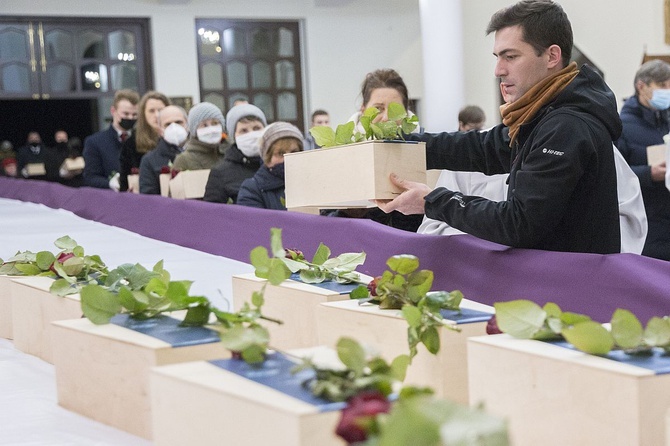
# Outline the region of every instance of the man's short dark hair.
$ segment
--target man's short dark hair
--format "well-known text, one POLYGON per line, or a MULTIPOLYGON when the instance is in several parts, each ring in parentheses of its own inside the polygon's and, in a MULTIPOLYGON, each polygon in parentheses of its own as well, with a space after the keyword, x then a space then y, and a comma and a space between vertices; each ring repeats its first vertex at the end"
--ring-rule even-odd
POLYGON ((458 121, 464 124, 474 124, 483 123, 485 120, 485 114, 483 110, 478 106, 474 105, 464 107, 459 113, 458 116, 458 121))
POLYGON ((328 116, 329 114, 328 112, 322 109, 317 109, 312 113, 311 117, 312 123, 316 117, 319 116, 323 115, 328 116))
POLYGON ((533 46, 538 56, 553 44, 558 45, 562 52, 562 64, 564 68, 570 62, 573 45, 573 35, 570 22, 566 14, 560 5, 550 0, 524 0, 500 10, 493 15, 486 30, 486 35, 508 27, 520 25, 522 29, 524 41, 533 46))

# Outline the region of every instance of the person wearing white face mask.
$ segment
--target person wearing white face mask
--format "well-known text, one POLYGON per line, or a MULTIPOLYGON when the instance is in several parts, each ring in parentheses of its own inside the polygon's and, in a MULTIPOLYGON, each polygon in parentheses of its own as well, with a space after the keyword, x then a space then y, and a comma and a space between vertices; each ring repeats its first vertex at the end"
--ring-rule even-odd
POLYGON ((211 169, 224 158, 224 152, 230 145, 223 131, 225 122, 222 112, 216 105, 208 102, 203 102, 196 105, 189 111, 188 118, 190 137, 186 143, 184 152, 176 157, 173 164, 174 169, 181 171, 186 170, 211 169))
POLYGON ((159 178, 161 171, 174 161, 175 157, 182 152, 189 133, 188 126, 188 121, 186 111, 181 107, 173 105, 169 105, 160 111, 158 119, 161 135, 158 144, 155 149, 145 155, 142 159, 140 165, 140 193, 145 194, 160 194, 160 183, 159 178))
POLYGON ((670 64, 660 60, 652 60, 642 65, 636 73, 634 83, 635 95, 626 100, 620 114, 623 125, 623 132, 617 143, 618 148, 639 179, 648 222, 648 233, 642 255, 666 260, 670 260, 670 192, 665 186, 666 161, 649 165, 646 147, 663 144, 663 136, 670 132, 670 64))
POLYGON ((241 104, 235 106, 227 113, 225 121, 227 133, 234 143, 225 150, 224 159, 211 169, 204 196, 204 201, 223 203, 235 203, 241 184, 245 179, 253 177, 261 165, 260 146, 259 142, 263 130, 267 124, 266 118, 262 110, 252 104, 241 104))

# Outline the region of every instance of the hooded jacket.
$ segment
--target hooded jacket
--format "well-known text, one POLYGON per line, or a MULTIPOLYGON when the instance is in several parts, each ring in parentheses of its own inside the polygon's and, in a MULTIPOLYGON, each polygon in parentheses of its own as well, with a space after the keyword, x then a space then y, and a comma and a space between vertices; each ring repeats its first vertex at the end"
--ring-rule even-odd
POLYGON ((618 148, 639 179, 648 220, 649 229, 645 245, 641 254, 670 261, 670 194, 663 181, 654 182, 651 178, 651 169, 647 162, 647 147, 652 145, 663 144, 663 136, 670 131, 670 110, 653 110, 641 105, 637 97, 633 96, 627 99, 621 111, 621 117, 623 124, 623 129, 621 137, 617 143, 618 148))
POLYGON ((211 169, 224 158, 223 152, 228 146, 227 142, 220 144, 211 144, 205 143, 195 138, 191 137, 186 143, 184 151, 175 158, 174 163, 174 168, 181 171, 186 170, 211 169))
POLYGON ((270 169, 266 165, 262 165, 254 175, 254 176, 243 181, 240 187, 237 199, 237 204, 245 206, 268 209, 281 210, 286 210, 285 206, 282 202, 285 196, 284 166, 282 162, 270 169))
POLYGON ((427 168, 463 171, 478 171, 488 174, 510 173, 506 200, 498 202, 475 196, 469 196, 440 187, 426 196, 426 215, 477 237, 513 247, 603 254, 620 252, 620 231, 615 167, 612 145, 622 132, 614 94, 595 71, 584 65, 575 79, 560 92, 555 99, 541 109, 532 120, 521 126, 515 146, 510 149, 508 128, 501 124, 485 132, 426 134, 409 138, 427 142, 427 168))

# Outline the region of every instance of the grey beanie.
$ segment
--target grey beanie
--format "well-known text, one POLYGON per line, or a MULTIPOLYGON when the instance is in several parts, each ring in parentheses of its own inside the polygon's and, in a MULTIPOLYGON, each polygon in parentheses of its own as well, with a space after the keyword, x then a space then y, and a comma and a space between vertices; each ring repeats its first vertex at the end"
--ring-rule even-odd
POLYGON ((207 102, 201 102, 190 109, 188 116, 188 123, 191 137, 195 138, 197 134, 196 131, 200 123, 209 119, 217 119, 225 129, 225 121, 221 110, 214 104, 207 102))
POLYGON ((285 138, 293 138, 298 139, 301 150, 303 149, 303 135, 299 129, 292 124, 280 121, 272 124, 265 128, 265 130, 260 140, 261 158, 265 163, 267 154, 274 143, 280 139, 285 138))
POLYGON ((265 127, 267 123, 265 115, 261 109, 251 104, 240 104, 230 109, 226 116, 226 129, 229 141, 234 141, 234 136, 237 123, 240 119, 249 116, 253 116, 259 118, 265 127))

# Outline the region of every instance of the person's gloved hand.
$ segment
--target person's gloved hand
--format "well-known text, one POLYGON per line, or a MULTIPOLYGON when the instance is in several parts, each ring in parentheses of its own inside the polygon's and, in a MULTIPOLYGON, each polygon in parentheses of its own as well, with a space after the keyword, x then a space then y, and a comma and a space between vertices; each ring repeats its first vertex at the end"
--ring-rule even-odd
POLYGON ((109 181, 109 188, 113 190, 118 192, 120 188, 119 179, 120 175, 119 173, 115 173, 111 178, 109 181))

